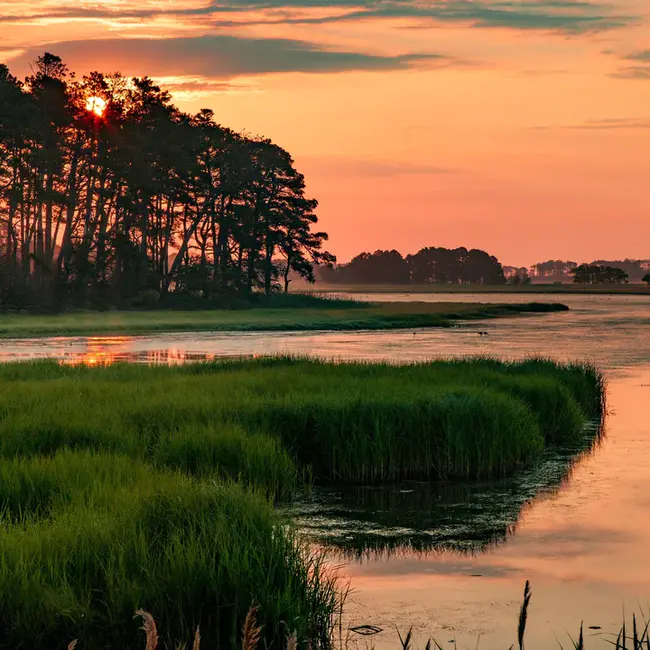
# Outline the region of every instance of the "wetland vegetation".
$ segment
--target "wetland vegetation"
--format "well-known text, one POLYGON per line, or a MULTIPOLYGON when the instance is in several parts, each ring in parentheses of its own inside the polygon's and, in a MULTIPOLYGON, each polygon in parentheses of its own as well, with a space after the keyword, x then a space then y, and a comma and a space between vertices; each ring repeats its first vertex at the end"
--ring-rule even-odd
POLYGON ((296 294, 287 296, 264 297, 239 309, 143 310, 94 312, 85 311, 43 315, 27 314, 3 314, 0 320, 0 337, 31 337, 77 335, 117 335, 189 331, 227 331, 248 332, 271 331, 309 331, 326 330, 341 331, 407 329, 435 327, 449 327, 459 320, 472 320, 532 313, 567 311, 568 307, 557 303, 495 304, 438 303, 415 302, 409 303, 371 303, 318 296, 296 294))
MULTIPOLYGON (((582 439, 548 448, 538 462, 505 478, 487 481, 404 481, 382 485, 322 485, 296 497, 291 503, 283 506, 302 535, 327 548, 327 555, 332 561, 369 563, 412 558, 425 559, 431 554, 449 553, 456 557, 470 558, 489 553, 506 542, 517 531, 522 517, 534 504, 557 495, 566 487, 574 473, 600 444, 604 437, 600 422, 595 421, 585 428, 582 439)), ((476 569, 468 565, 465 574, 473 575, 476 569)))
POLYGON ((0 500, 3 504, 0 543, 0 637, 4 645, 28 648, 59 647, 78 637, 84 647, 132 647, 138 639, 134 610, 147 609, 159 623, 161 640, 166 646, 191 643, 197 624, 206 643, 235 646, 251 603, 255 604, 264 642, 281 646, 294 631, 298 643, 327 648, 340 604, 340 586, 299 538, 291 521, 273 505, 288 501, 306 482, 376 484, 405 479, 476 479, 505 476, 536 461, 550 445, 581 440, 586 421, 600 416, 605 405, 602 375, 587 365, 566 365, 540 360, 509 364, 489 359, 397 365, 329 362, 297 358, 265 358, 253 360, 169 367, 118 365, 100 368, 62 366, 52 362, 7 364, 0 367, 0 500))

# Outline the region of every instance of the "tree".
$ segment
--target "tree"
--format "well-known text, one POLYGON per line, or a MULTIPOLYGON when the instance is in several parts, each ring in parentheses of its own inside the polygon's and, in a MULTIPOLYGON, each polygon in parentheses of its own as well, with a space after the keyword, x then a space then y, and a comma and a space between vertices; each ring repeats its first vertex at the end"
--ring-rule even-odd
POLYGON ((354 257, 347 265, 338 268, 337 281, 345 283, 358 284, 408 284, 410 280, 409 264, 397 250, 378 250, 373 253, 364 252, 354 257))
POLYGON ((642 279, 642 281, 650 285, 650 273, 646 273, 642 279))
POLYGON ((609 266, 592 265, 582 264, 572 270, 575 283, 590 284, 615 284, 626 283, 628 280, 628 274, 621 269, 609 266))
POLYGON ((408 255, 407 260, 410 270, 411 281, 416 284, 427 283, 450 284, 484 284, 497 285, 506 283, 502 267, 496 258, 481 250, 475 249, 469 250, 462 247, 457 249, 435 248, 423 248, 414 255, 408 255))
POLYGON ((314 264, 332 265, 336 258, 322 248, 328 234, 317 230, 316 201, 307 196, 304 176, 298 172, 289 153, 268 140, 248 137, 221 127, 207 108, 194 115, 185 114, 172 104, 170 94, 147 77, 130 79, 94 72, 78 82, 61 59, 48 52, 36 60, 24 84, 11 75, 6 66, 0 66, 0 296, 5 306, 58 309, 71 305, 113 304, 126 307, 143 294, 160 296, 162 301, 177 293, 203 300, 220 300, 228 296, 280 289, 278 278, 284 273, 284 289, 288 291, 291 271, 312 281, 314 264), (87 109, 88 98, 99 97, 105 109, 100 114, 87 109))
POLYGON ((639 260, 627 259, 614 261, 602 260, 592 261, 590 265, 594 265, 617 268, 622 270, 628 274, 628 279, 633 282, 640 282, 647 271, 647 260, 639 260))
POLYGON ((517 285, 527 285, 531 284, 531 279, 528 270, 524 267, 516 270, 513 274, 508 280, 508 284, 517 285))
POLYGON ((451 284, 481 284, 500 285, 506 282, 502 266, 496 258, 481 250, 461 248, 452 249, 428 247, 404 258, 397 250, 378 250, 373 253, 364 252, 354 257, 351 262, 333 269, 321 268, 319 272, 321 279, 326 282, 338 283, 385 284, 423 284, 428 283, 451 284))
POLYGON ((571 273, 574 268, 578 266, 576 262, 559 260, 548 260, 548 261, 537 263, 531 267, 533 276, 542 280, 554 282, 563 282, 570 278, 571 273))

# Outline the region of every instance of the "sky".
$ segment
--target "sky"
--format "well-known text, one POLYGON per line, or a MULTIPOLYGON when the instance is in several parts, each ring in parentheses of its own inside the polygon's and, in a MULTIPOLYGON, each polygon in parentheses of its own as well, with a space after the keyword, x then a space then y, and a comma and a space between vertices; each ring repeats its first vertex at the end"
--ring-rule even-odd
POLYGON ((176 105, 191 113, 208 106, 224 126, 269 138, 289 151, 306 177, 309 194, 319 200, 320 226, 331 235, 327 246, 343 263, 362 250, 395 248, 405 254, 425 246, 476 247, 494 254, 505 264, 524 265, 551 258, 576 260, 650 258, 650 0, 226 0, 1 0, 0 5, 0 59, 20 78, 29 73, 29 63, 46 50, 59 55, 78 76, 94 70, 152 77, 172 92, 176 105))

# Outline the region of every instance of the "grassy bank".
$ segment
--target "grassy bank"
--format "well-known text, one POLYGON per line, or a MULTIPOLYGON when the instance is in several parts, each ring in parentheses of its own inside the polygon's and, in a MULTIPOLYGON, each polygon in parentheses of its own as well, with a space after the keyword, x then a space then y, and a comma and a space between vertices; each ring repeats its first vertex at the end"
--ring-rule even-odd
POLYGON ((266 358, 165 368, 122 364, 104 368, 64 367, 50 361, 0 366, 0 457, 12 458, 18 455, 50 454, 67 447, 118 452, 150 462, 157 468, 178 469, 196 476, 217 472, 219 476, 261 484, 272 494, 287 495, 302 471, 310 472, 317 480, 380 481, 408 478, 487 478, 506 474, 534 459, 545 445, 578 436, 586 419, 600 416, 601 377, 588 366, 569 366, 542 361, 504 363, 488 359, 426 363, 400 366, 383 363, 337 363, 295 358, 266 358))
POLYGON ((309 301, 298 306, 179 311, 173 310, 91 312, 67 313, 56 315, 7 314, 0 316, 0 338, 80 335, 118 335, 189 331, 218 331, 255 332, 259 331, 378 330, 410 328, 445 327, 460 319, 478 319, 569 310, 566 306, 553 303, 531 303, 519 305, 470 304, 466 303, 385 303, 377 304, 323 299, 309 301))
POLYGON ((64 450, 49 457, 19 458, 0 462, 3 511, 0 539, 0 640, 7 647, 59 648, 77 637, 86 648, 127 648, 137 643, 137 624, 133 619, 134 611, 146 605, 162 624, 160 631, 165 647, 176 648, 189 643, 198 624, 208 647, 233 646, 252 601, 258 605, 266 643, 277 643, 285 638, 287 627, 319 647, 327 647, 332 617, 338 605, 333 583, 323 578, 293 534, 280 528, 282 523, 264 498, 235 485, 193 480, 178 473, 162 472, 119 454, 64 450))
POLYGON ((499 477, 535 460, 548 444, 575 439, 587 419, 600 416, 603 406, 602 379, 591 367, 537 361, 508 364, 486 359, 400 366, 278 358, 169 367, 125 365, 97 368, 62 366, 48 362, 0 365, 0 559, 0 642, 11 647, 53 648, 79 638, 84 647, 131 647, 138 644, 133 613, 142 607, 156 618, 165 645, 190 644, 197 624, 206 644, 235 647, 250 603, 256 603, 265 643, 281 647, 292 632, 315 648, 326 647, 338 601, 335 582, 322 576, 285 521, 276 514, 269 498, 288 499, 306 476, 318 481, 381 482, 407 477, 442 479, 499 477))
POLYGON ((538 283, 527 285, 495 285, 473 284, 462 285, 450 284, 361 284, 328 284, 319 282, 315 287, 304 287, 306 291, 338 294, 345 293, 404 293, 479 294, 483 293, 516 294, 583 294, 587 295, 596 294, 650 295, 650 286, 646 284, 606 284, 592 285, 567 283, 557 284, 548 284, 538 283))

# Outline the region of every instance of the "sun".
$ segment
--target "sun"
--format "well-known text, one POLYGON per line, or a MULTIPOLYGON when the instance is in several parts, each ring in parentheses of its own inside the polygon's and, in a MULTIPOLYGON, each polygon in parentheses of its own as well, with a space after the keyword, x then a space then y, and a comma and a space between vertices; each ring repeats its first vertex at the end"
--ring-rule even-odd
POLYGON ((98 117, 102 117, 106 108, 106 101, 101 98, 96 96, 92 96, 87 99, 86 106, 86 110, 93 113, 98 117))

